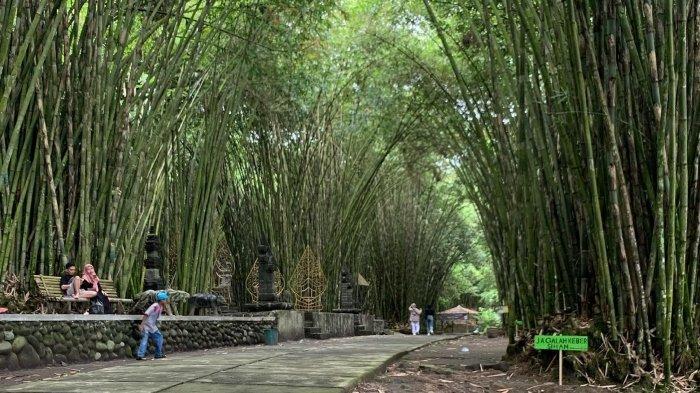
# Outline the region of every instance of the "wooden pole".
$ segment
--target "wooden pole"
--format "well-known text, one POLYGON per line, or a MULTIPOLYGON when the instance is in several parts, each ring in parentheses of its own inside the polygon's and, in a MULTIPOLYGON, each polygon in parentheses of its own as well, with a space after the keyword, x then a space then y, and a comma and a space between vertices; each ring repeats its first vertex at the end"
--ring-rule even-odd
POLYGON ((559 386, 562 386, 563 372, 563 361, 562 350, 559 350, 559 386))

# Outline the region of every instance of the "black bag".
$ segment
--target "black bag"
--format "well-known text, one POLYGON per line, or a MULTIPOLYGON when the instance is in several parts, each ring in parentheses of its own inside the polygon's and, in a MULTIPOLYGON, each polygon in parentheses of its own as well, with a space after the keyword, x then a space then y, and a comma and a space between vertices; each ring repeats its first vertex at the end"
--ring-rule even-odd
POLYGON ((89 311, 90 314, 104 314, 105 312, 104 304, 99 300, 95 299, 93 299, 90 306, 89 311))

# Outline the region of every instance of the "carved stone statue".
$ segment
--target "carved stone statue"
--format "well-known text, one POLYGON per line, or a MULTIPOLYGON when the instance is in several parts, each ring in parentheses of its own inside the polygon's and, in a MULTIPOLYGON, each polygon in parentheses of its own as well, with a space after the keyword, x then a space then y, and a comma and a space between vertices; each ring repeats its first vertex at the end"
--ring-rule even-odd
POLYGON ((258 260, 259 264, 258 273, 259 293, 258 298, 258 302, 276 302, 278 299, 275 289, 275 270, 277 269, 277 265, 275 259, 270 250, 270 247, 266 244, 260 244, 258 247, 258 260))
POLYGON ((258 282, 257 295, 257 300, 252 303, 244 304, 245 310, 254 311, 285 310, 292 308, 292 304, 287 302, 280 301, 279 297, 276 292, 276 277, 277 263, 269 245, 264 236, 258 248, 257 273, 258 282))

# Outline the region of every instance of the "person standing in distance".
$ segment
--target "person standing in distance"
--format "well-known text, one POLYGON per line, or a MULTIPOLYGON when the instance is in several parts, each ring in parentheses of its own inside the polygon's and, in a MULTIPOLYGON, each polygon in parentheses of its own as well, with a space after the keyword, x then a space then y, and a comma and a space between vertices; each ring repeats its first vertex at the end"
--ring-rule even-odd
POLYGON ((415 303, 412 303, 409 308, 409 319, 411 326, 412 335, 417 335, 420 330, 420 317, 422 310, 418 308, 415 303))
POLYGON ((427 335, 432 335, 434 332, 434 322, 435 312, 431 303, 425 307, 425 311, 426 329, 427 335))

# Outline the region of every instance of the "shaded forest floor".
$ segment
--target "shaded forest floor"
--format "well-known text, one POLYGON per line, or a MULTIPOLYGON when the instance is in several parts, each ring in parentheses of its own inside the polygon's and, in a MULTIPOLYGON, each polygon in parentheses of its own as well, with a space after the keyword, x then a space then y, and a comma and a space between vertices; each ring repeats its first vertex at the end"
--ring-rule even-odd
MULTIPOLYGON (((388 367, 386 373, 379 375, 374 379, 361 384, 354 391, 358 393, 388 393, 412 391, 431 392, 493 392, 504 393, 527 392, 587 392, 616 391, 621 388, 615 385, 601 386, 591 386, 572 377, 564 378, 564 386, 557 386, 557 364, 552 364, 549 370, 534 370, 523 364, 510 364, 501 360, 506 351, 507 338, 490 339, 483 336, 465 336, 458 339, 439 342, 410 353, 388 367)), ((641 389, 630 388, 625 391, 641 391, 641 389)))

